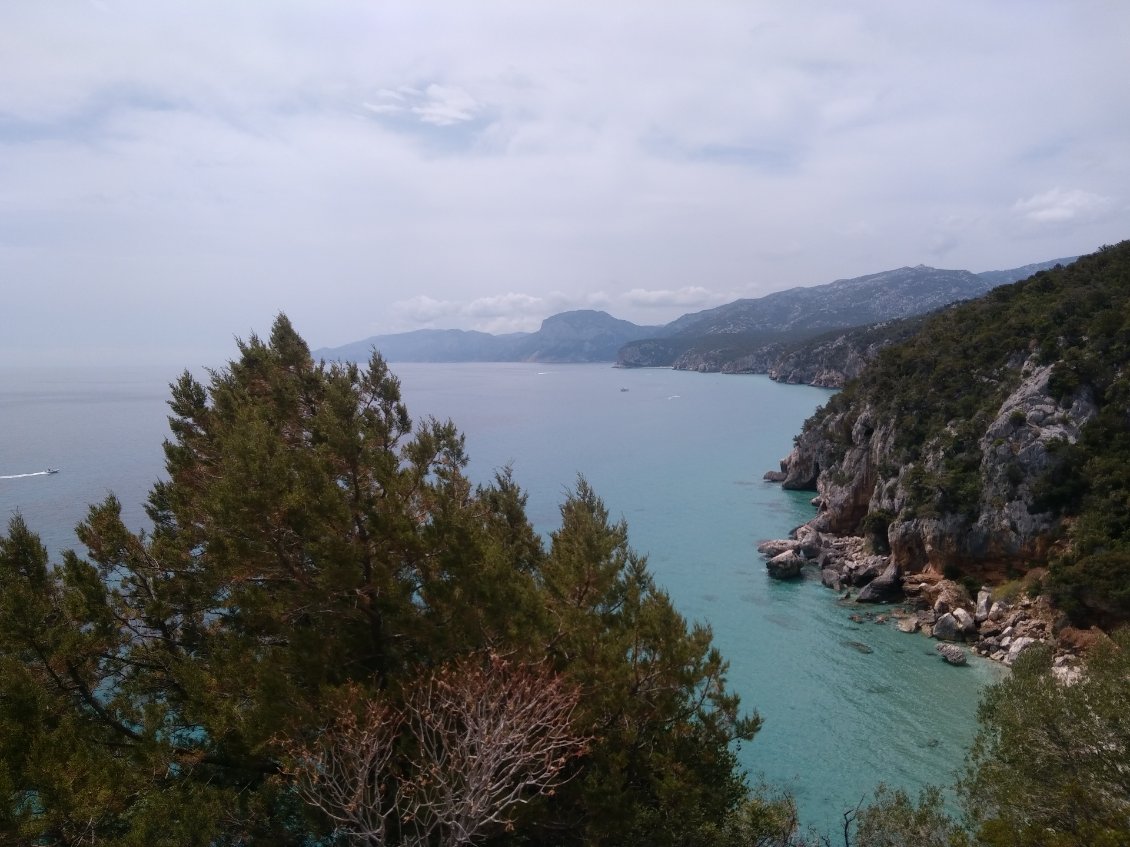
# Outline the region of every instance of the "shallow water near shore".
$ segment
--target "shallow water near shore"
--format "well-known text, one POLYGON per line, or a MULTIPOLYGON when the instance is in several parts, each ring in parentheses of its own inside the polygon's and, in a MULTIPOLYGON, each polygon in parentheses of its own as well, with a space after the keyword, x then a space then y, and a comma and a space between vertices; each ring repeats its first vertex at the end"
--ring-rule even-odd
MULTIPOLYGON (((605 365, 486 364, 395 364, 411 414, 453 419, 467 436, 471 478, 482 482, 507 463, 529 495, 529 517, 543 534, 556 527, 560 502, 582 472, 606 502, 613 517, 627 519, 633 546, 647 555, 653 573, 686 617, 711 623, 717 644, 730 661, 729 685, 766 720, 763 730, 739 752, 747 771, 795 792, 804 823, 835 833, 843 810, 852 807, 880 781, 915 792, 925 782, 950 785, 975 728, 975 711, 981 688, 1001 670, 973 657, 968 668, 949 667, 933 651, 934 641, 871 622, 853 623, 834 595, 816 581, 770 582, 755 547, 759 540, 781 536, 813 515, 809 493, 787 492, 760 479, 789 449, 802 421, 831 394, 818 388, 778 385, 764 377, 685 373, 662 369, 617 370, 605 365)), ((77 544, 72 531, 89 504, 114 491, 122 502, 128 526, 144 527, 143 501, 150 484, 162 474, 169 382, 177 374, 140 367, 114 371, 82 370, 0 371, 0 517, 18 510, 54 553, 77 544), (4 478, 43 470, 59 466, 59 474, 4 478)))

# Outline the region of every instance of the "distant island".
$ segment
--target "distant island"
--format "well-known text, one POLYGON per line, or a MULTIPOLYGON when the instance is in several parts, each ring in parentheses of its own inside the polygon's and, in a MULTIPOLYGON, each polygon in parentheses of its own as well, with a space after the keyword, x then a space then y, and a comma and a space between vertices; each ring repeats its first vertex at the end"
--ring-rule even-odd
POLYGON ((913 327, 899 321, 929 313, 948 304, 977 297, 998 286, 1026 278, 1039 271, 1075 261, 1072 256, 1007 270, 981 272, 938 269, 921 264, 811 287, 794 288, 685 315, 663 326, 641 326, 596 310, 569 311, 546 318, 536 332, 495 335, 478 331, 429 329, 375 336, 337 347, 316 349, 314 355, 328 360, 366 361, 374 348, 389 362, 467 362, 614 363, 620 367, 672 367, 686 370, 768 374, 776 380, 838 387, 886 344, 906 337, 913 327))

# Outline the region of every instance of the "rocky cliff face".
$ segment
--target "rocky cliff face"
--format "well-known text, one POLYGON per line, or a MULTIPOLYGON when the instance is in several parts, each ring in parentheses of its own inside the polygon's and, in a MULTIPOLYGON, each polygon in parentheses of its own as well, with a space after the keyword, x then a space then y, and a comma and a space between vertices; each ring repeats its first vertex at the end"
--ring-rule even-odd
POLYGON ((974 510, 940 513, 922 505, 922 480, 936 479, 946 461, 945 443, 927 445, 916 463, 899 465, 895 425, 870 406, 843 409, 827 416, 799 436, 792 452, 781 463, 781 472, 772 474, 789 489, 816 489, 819 513, 808 525, 818 531, 839 534, 861 534, 865 520, 871 516, 872 528, 886 524, 886 543, 893 561, 903 572, 940 571, 948 564, 963 564, 983 569, 1024 568, 1045 561, 1057 535, 1054 516, 1034 510, 1036 483, 1048 468, 1056 442, 1075 443, 1083 425, 1097 414, 1096 403, 1085 388, 1058 403, 1048 390, 1053 367, 1027 359, 1016 366, 1015 385, 978 439, 980 491, 974 510))
POLYGON ((819 337, 784 350, 766 371, 775 381, 793 384, 805 384, 829 388, 841 388, 850 380, 860 376, 867 364, 874 359, 883 348, 906 339, 919 329, 923 322, 922 316, 880 323, 819 337))
POLYGON ((833 342, 801 351, 791 351, 781 357, 766 370, 770 378, 776 381, 791 384, 805 384, 827 388, 842 388, 847 381, 859 376, 867 362, 874 358, 882 344, 874 343, 861 348, 851 344, 849 336, 838 336, 833 342))
MULTIPOLYGON (((841 540, 854 537, 868 555, 886 557, 879 592, 861 591, 858 600, 881 594, 897 578, 906 597, 914 598, 913 586, 941 580, 995 586, 1023 577, 1030 596, 1044 595, 1069 625, 1115 627, 1130 620, 1130 524, 1127 520, 1130 401, 1130 245, 1127 241, 936 313, 908 339, 880 350, 866 368, 808 421, 779 470, 767 475, 791 488, 816 489, 819 512, 777 556, 800 550, 807 563, 816 563, 826 584, 856 588, 859 576, 879 569, 858 555, 841 556, 834 545, 805 543, 808 534, 841 540)), ((1044 630, 1017 617, 1008 622, 974 621, 982 649, 994 656, 1032 639, 1045 637, 1044 630)), ((917 623, 940 637, 973 631, 957 610, 941 611, 936 605, 917 623)))
POLYGON ((770 343, 751 352, 738 354, 730 348, 706 349, 698 348, 686 351, 678 356, 673 363, 674 369, 701 372, 699 373, 716 372, 738 374, 763 374, 768 373, 781 355, 783 345, 770 343))
MULTIPOLYGON (((673 364, 674 369, 707 372, 766 374, 775 381, 791 384, 804 384, 828 388, 841 388, 850 380, 860 375, 867 364, 885 347, 908 338, 922 325, 923 317, 918 316, 819 335, 814 338, 755 342, 744 353, 736 340, 711 345, 695 344, 675 356, 673 364)), ((621 356, 631 357, 641 349, 630 345, 621 351, 621 356)))

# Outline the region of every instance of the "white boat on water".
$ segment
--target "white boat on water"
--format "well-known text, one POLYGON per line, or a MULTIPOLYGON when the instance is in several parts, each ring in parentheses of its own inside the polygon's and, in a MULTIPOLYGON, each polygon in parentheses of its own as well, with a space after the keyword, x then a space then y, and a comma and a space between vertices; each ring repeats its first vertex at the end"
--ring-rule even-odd
POLYGON ((55 474, 59 472, 59 469, 56 469, 48 467, 45 472, 50 475, 51 474, 55 474))

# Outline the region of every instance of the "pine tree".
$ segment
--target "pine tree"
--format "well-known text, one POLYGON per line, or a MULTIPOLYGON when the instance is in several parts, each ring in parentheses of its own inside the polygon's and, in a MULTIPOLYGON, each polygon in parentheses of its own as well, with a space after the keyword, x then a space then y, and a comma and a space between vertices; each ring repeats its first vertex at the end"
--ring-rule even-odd
POLYGON ((1130 841, 1130 720, 1125 705, 1130 695, 1130 630, 1123 629, 1090 651, 1078 680, 1067 685, 1052 674, 1052 651, 1044 647, 1030 647, 1015 664, 1011 676, 988 690, 979 708, 980 730, 969 757, 969 769, 959 788, 971 823, 976 827, 982 844, 1006 847, 1050 847, 1083 844, 1099 847, 1125 847, 1130 841))
MULTIPOLYGON (((737 699, 724 688, 725 667, 705 627, 688 627, 627 544, 626 527, 610 523, 599 499, 584 482, 562 508, 563 524, 547 552, 525 516, 525 496, 504 469, 490 485, 474 487, 464 475, 464 442, 453 424, 430 419, 414 424, 401 400, 398 382, 376 353, 367 366, 316 363, 286 317, 279 316, 268 339, 239 342, 238 357, 203 384, 185 372, 173 385, 165 480, 155 483, 148 501, 151 533, 130 533, 113 496, 92 507, 77 533, 90 555, 67 554, 53 567, 37 538, 17 516, 0 548, 0 831, 27 844, 298 844, 333 832, 333 822, 298 792, 286 752, 316 743, 330 716, 377 701, 402 711, 423 682, 476 655, 495 655, 523 666, 544 666, 580 697, 570 732, 591 740, 587 755, 569 763, 568 781, 551 797, 525 797, 513 833, 495 832, 496 840, 620 844, 667 832, 687 844, 703 820, 734 807, 743 790, 729 743, 752 736, 758 721, 739 718, 737 699)), ((396 756, 411 756, 411 745, 397 743, 396 756)))

